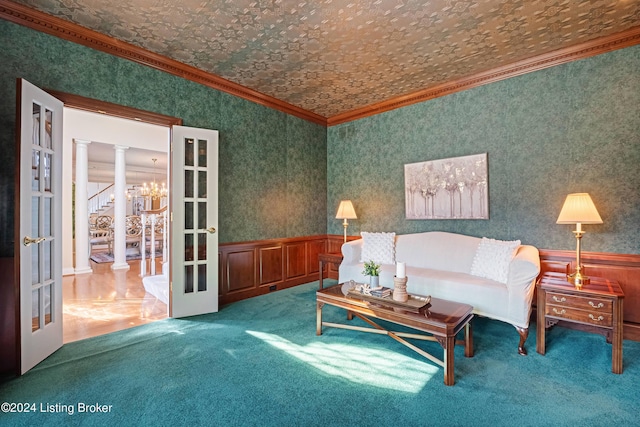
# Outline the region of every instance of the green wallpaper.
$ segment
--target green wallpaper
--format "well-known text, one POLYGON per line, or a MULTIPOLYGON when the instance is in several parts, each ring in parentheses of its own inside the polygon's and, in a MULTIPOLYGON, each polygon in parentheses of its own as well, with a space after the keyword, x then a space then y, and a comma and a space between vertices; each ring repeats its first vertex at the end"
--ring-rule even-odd
POLYGON ((554 224, 567 193, 589 192, 605 223, 601 225, 584 225, 583 250, 640 254, 640 46, 635 46, 480 87, 327 129, 328 169, 327 225, 329 234, 342 233, 341 221, 334 218, 340 199, 353 199, 358 219, 350 221, 349 233, 354 235, 362 231, 394 231, 401 234, 424 231, 440 230, 505 239, 520 239, 539 248, 575 250, 574 226, 554 224), (406 220, 404 209, 404 164, 488 152, 489 176, 489 220, 406 220))
POLYGON ((15 78, 22 77, 41 87, 49 88, 182 118, 185 125, 220 130, 219 231, 220 243, 321 234, 326 233, 326 131, 324 127, 177 77, 4 21, 0 19, 0 83, 0 161, 4 166, 0 172, 0 223, 5 224, 0 230, 0 256, 11 256, 13 252, 13 221, 15 138, 15 78))
POLYGON ((342 234, 341 221, 333 218, 340 199, 353 199, 359 218, 350 222, 349 232, 389 230, 401 233, 442 230, 506 239, 517 238, 541 248, 575 249, 571 226, 554 224, 564 198, 568 192, 586 191, 592 195, 605 224, 585 226, 584 250, 640 254, 640 113, 640 45, 503 81, 327 129, 320 126, 162 72, 0 20, 0 127, 0 161, 5 166, 0 172, 0 237, 0 257, 13 255, 15 79, 20 76, 40 86, 183 118, 185 125, 220 130, 220 243, 329 233, 342 234), (407 163, 488 152, 490 220, 431 220, 409 221, 404 219, 403 165, 407 163))

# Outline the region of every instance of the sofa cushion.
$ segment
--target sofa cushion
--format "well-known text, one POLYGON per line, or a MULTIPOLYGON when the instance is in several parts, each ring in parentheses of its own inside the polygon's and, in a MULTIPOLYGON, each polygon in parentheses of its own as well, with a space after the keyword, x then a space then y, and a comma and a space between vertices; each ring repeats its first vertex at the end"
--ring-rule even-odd
POLYGON ((510 263, 517 249, 521 244, 520 240, 512 241, 502 241, 483 237, 476 251, 471 270, 471 274, 476 276, 490 279, 502 283, 506 284, 508 280, 509 268, 510 263))
POLYGON ((470 274, 472 264, 478 246, 481 242, 481 238, 446 232, 425 232, 412 234, 396 235, 395 246, 395 255, 396 261, 405 262, 407 266, 444 270, 470 274))
POLYGON ((395 264, 395 232, 386 233, 384 232, 375 233, 369 232, 361 232, 363 243, 360 262, 364 262, 373 261, 380 264, 395 264))

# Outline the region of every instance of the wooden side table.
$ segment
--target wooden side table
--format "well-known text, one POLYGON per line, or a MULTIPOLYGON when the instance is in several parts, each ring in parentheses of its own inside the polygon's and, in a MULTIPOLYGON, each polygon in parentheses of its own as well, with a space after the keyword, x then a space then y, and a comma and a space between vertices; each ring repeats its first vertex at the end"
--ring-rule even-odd
POLYGON ((334 265, 338 269, 343 259, 342 253, 321 253, 318 255, 319 263, 319 289, 323 289, 323 279, 324 265, 325 263, 334 265))
POLYGON ((618 283, 614 281, 596 277, 591 277, 591 282, 580 289, 576 289, 572 283, 567 282, 565 273, 544 273, 538 284, 537 319, 537 352, 544 355, 546 350, 545 337, 546 329, 561 321, 587 326, 589 330, 603 334, 612 345, 612 373, 621 374, 623 370, 623 359, 622 355, 623 339, 623 302, 624 294, 618 283))

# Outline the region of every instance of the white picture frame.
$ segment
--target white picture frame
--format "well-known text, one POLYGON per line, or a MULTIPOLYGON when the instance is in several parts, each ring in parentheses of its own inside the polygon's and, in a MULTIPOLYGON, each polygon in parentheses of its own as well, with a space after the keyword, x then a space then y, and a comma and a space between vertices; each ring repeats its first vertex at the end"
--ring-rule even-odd
POLYGON ((404 165, 405 183, 405 203, 406 219, 413 220, 438 219, 489 219, 488 198, 488 178, 487 153, 419 162, 404 165))

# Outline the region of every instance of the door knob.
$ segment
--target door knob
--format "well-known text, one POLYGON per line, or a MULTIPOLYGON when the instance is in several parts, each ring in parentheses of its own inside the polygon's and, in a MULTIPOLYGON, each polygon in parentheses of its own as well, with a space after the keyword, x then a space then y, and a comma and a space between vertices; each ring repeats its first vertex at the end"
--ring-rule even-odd
POLYGON ((210 227, 207 229, 205 230, 207 231, 211 234, 213 234, 217 231, 216 230, 214 227, 210 227))
POLYGON ((45 240, 45 238, 43 237, 36 238, 32 238, 28 236, 25 236, 23 240, 23 242, 24 246, 28 246, 32 244, 33 243, 38 244, 45 240))

